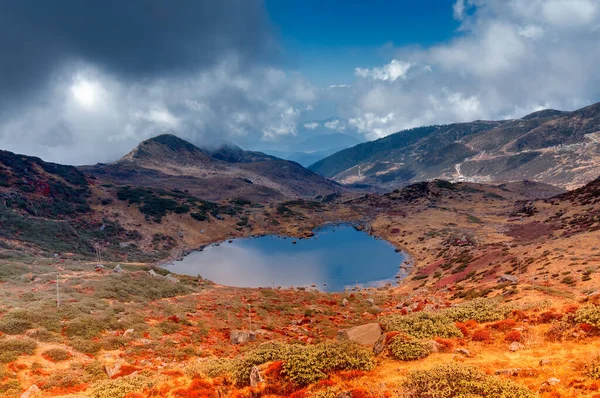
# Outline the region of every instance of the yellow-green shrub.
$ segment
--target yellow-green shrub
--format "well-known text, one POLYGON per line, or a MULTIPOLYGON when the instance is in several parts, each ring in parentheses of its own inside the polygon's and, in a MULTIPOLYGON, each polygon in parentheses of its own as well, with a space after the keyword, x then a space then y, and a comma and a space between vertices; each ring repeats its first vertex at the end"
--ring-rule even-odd
POLYGON ((385 316, 378 320, 385 331, 397 331, 402 332, 416 338, 427 338, 440 337, 444 338, 461 337, 462 335, 460 331, 456 326, 451 318, 447 317, 443 312, 420 312, 407 315, 394 314, 385 316))
POLYGON ((21 355, 32 355, 36 349, 37 345, 33 340, 25 339, 0 339, 0 363, 7 363, 11 362, 15 360, 21 355))
POLYGON ((578 323, 583 323, 588 324, 595 327, 600 328, 600 306, 592 305, 587 305, 582 307, 576 311, 575 316, 575 321, 578 323))
POLYGON ((453 397, 485 398, 490 397, 519 398, 532 398, 536 395, 528 389, 511 381, 503 380, 493 376, 489 376, 474 367, 455 364, 439 365, 431 369, 412 371, 402 385, 405 398, 430 398, 453 397))
POLYGON ((138 392, 153 386, 155 380, 156 379, 140 373, 139 375, 122 377, 112 380, 114 379, 105 380, 100 382, 92 389, 90 394, 92 398, 124 398, 129 392, 138 392))
POLYGON ((509 307, 501 305, 499 299, 477 298, 472 300, 444 310, 443 311, 448 317, 455 321, 462 322, 469 320, 474 320, 478 322, 488 322, 501 320, 506 318, 507 314, 513 309, 509 307))
POLYGON ((371 351, 365 348, 350 342, 333 342, 307 346, 296 344, 268 343, 260 346, 234 361, 232 372, 232 378, 237 385, 248 385, 252 367, 271 361, 278 360, 283 361, 283 372, 287 378, 300 385, 310 384, 325 378, 329 372, 340 370, 370 370, 374 368, 374 363, 371 351))
POLYGON ((586 376, 592 379, 596 380, 600 379, 600 357, 595 357, 590 363, 586 365, 585 370, 585 372, 586 376))
POLYGON ((51 359, 52 361, 57 362, 67 360, 71 358, 71 354, 66 350, 61 348, 52 348, 43 352, 43 355, 51 359))
POLYGON ((416 339, 408 335, 404 335, 400 334, 391 339, 387 347, 392 356, 396 359, 406 361, 416 360, 427 357, 431 354, 431 347, 425 342, 416 339))

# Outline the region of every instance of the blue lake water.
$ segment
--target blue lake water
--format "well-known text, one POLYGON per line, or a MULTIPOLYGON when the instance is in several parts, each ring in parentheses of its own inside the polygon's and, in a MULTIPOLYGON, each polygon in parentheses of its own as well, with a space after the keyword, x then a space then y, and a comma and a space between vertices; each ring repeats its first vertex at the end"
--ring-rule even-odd
POLYGON ((298 287, 309 287, 314 284, 322 291, 342 291, 347 287, 360 286, 375 286, 390 282, 395 283, 395 277, 405 257, 403 253, 396 252, 394 247, 387 242, 373 237, 348 225, 336 225, 318 229, 314 237, 305 239, 285 238, 273 235, 254 238, 235 239, 231 243, 225 242, 207 247, 203 250, 192 252, 181 260, 165 265, 171 272, 195 276, 199 275, 218 284, 241 287, 293 286, 298 287))

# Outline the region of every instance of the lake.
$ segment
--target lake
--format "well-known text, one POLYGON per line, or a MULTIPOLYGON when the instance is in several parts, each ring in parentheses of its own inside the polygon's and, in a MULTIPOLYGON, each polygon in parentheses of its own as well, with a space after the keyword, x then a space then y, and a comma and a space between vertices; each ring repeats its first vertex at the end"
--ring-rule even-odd
POLYGON ((195 276, 199 275, 218 284, 241 287, 293 286, 298 287, 309 287, 314 284, 322 291, 343 291, 346 287, 363 286, 378 286, 388 282, 395 283, 395 276, 405 258, 404 254, 396 251, 390 243, 373 237, 348 225, 331 225, 315 230, 315 237, 300 239, 272 235, 253 238, 242 238, 207 247, 203 250, 190 253, 181 260, 167 264, 163 267, 174 273, 195 276))

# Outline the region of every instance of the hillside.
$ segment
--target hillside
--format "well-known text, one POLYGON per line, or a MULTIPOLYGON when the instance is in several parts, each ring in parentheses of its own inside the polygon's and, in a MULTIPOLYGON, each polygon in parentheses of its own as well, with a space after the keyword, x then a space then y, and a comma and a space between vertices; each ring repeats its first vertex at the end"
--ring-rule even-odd
POLYGON ((385 190, 415 182, 438 178, 455 181, 494 182, 504 182, 526 180, 538 181, 565 188, 575 188, 596 177, 600 168, 600 103, 572 112, 546 110, 533 113, 520 119, 500 121, 479 121, 438 126, 422 127, 404 131, 341 151, 310 166, 311 170, 344 184, 370 185, 385 190))
POLYGON ((246 151, 233 145, 224 145, 214 149, 201 149, 173 135, 162 135, 142 142, 132 151, 114 163, 80 167, 80 170, 109 182, 162 189, 179 189, 209 200, 239 197, 260 201, 280 200, 286 198, 325 196, 343 190, 339 185, 308 170, 296 163, 284 160, 258 152, 246 151))

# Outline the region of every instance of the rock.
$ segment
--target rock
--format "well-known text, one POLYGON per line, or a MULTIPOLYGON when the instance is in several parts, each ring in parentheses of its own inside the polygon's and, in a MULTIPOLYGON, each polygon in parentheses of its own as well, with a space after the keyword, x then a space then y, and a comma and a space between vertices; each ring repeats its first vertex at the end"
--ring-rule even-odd
POLYGON ((347 307, 350 303, 345 297, 342 301, 341 305, 344 307, 347 307))
POLYGON ((252 387, 256 387, 259 383, 263 382, 264 380, 260 372, 260 370, 258 366, 254 366, 251 370, 250 375, 250 384, 252 387))
POLYGON ((168 281, 172 283, 179 283, 180 281, 180 280, 176 278, 171 274, 169 274, 164 278, 168 281))
POLYGON ((458 354, 463 355, 467 357, 471 357, 471 354, 469 350, 465 348, 457 348, 454 352, 458 354))
POLYGON ((245 343, 249 341, 254 341, 256 336, 254 332, 248 331, 236 330, 232 330, 230 333, 230 343, 233 344, 241 344, 245 343))
POLYGON ((370 298, 366 299, 365 301, 371 304, 372 307, 373 305, 374 307, 375 303, 374 299, 370 298))
POLYGON ((113 268, 112 272, 115 273, 122 273, 123 271, 123 270, 120 264, 118 264, 113 268))
POLYGON ((155 271, 151 269, 151 270, 148 271, 150 275, 154 278, 165 278, 161 275, 156 273, 155 271))
POLYGON ((386 339, 386 335, 384 334, 382 334, 378 340, 376 342, 373 347, 373 351, 376 356, 380 355, 384 350, 385 348, 386 339))
POLYGON ((104 269, 105 268, 104 265, 100 264, 96 264, 95 266, 95 270, 98 271, 100 271, 104 269))
POLYGON ((380 325, 377 323, 370 323, 368 324, 362 325, 339 331, 337 337, 340 340, 348 340, 364 346, 374 346, 375 344, 380 338, 382 334, 380 325))
POLYGON ((380 313, 383 311, 380 307, 376 306, 373 306, 370 310, 371 313, 379 314, 380 313))
POLYGON ((37 394, 40 390, 38 386, 35 384, 33 384, 25 391, 20 395, 20 398, 30 398, 37 394))
POLYGON ((104 369, 108 377, 111 378, 119 372, 121 368, 121 364, 119 361, 111 366, 107 365, 105 365, 104 369))
POLYGON ((560 383, 560 379, 553 377, 552 377, 543 382, 541 386, 544 387, 550 387, 560 383))
POLYGON ((518 342, 512 342, 509 347, 509 351, 514 352, 524 348, 526 347, 522 344, 518 342))
POLYGON ((429 351, 432 353, 438 353, 442 347, 443 346, 434 340, 431 340, 426 343, 429 348, 429 351))
POLYGON ((518 376, 518 375, 521 370, 520 368, 508 368, 510 369, 506 369, 496 370, 495 373, 496 375, 500 375, 513 376, 513 377, 518 376))
POLYGON ((540 360, 539 365, 540 366, 544 366, 549 365, 551 364, 551 360, 544 358, 540 360))
POLYGON ((126 337, 134 333, 134 329, 128 329, 123 333, 123 337, 126 337))
POLYGON ((499 283, 504 283, 508 282, 515 285, 518 284, 518 277, 513 275, 505 274, 499 277, 498 282, 499 283))

